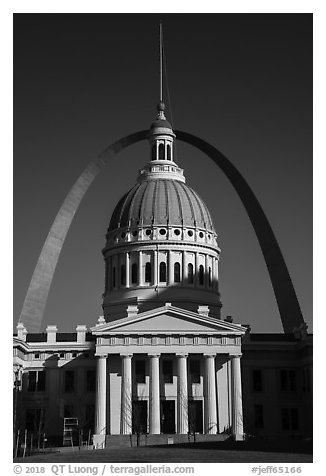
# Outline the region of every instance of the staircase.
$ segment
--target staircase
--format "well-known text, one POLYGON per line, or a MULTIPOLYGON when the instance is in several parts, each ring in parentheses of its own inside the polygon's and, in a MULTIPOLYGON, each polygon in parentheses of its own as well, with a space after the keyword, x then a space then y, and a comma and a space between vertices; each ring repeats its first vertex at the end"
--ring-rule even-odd
MULTIPOLYGON (((174 444, 184 444, 193 443, 194 439, 193 435, 173 434, 165 434, 149 435, 141 434, 139 437, 139 446, 150 446, 174 444)), ((106 448, 133 447, 137 447, 137 435, 134 434, 130 435, 106 435, 106 439, 105 444, 106 448)), ((196 443, 224 441, 230 436, 226 434, 196 434, 196 443)))

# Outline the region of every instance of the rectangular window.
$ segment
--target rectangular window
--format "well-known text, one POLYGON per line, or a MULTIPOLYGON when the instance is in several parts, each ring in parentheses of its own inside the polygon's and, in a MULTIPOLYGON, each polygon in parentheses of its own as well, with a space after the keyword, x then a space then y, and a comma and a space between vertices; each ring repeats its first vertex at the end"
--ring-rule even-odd
POLYGON ((162 361, 162 365, 163 379, 164 383, 173 383, 173 361, 171 360, 164 360, 162 361))
POLYGON ((200 383, 200 360, 191 360, 189 361, 190 371, 191 383, 200 383))
POLYGON ((253 375, 252 373, 253 379, 253 390, 256 392, 262 392, 263 388, 262 370, 253 370, 253 375))
POLYGON ((262 429, 264 428, 264 424, 263 405, 259 404, 255 404, 254 407, 254 420, 255 428, 262 429))
POLYGON ((65 377, 64 384, 64 391, 68 393, 70 393, 74 392, 75 388, 74 375, 74 371, 65 371, 64 379, 65 377))
POLYGON ((145 383, 146 381, 145 362, 145 360, 136 360, 135 362, 135 366, 136 382, 139 383, 145 383))
POLYGON ((296 381, 296 371, 294 370, 288 370, 282 369, 280 375, 281 392, 282 391, 296 391, 296 386, 297 388, 296 381))
POLYGON ((37 391, 39 392, 43 392, 45 391, 45 387, 46 377, 45 371, 29 371, 28 374, 28 390, 29 392, 33 392, 37 391))
POLYGON ((27 409, 25 415, 25 429, 29 432, 35 432, 35 433, 43 431, 45 422, 45 413, 44 409, 36 408, 38 409, 27 409))
POLYGON ((87 370, 86 375, 86 391, 89 392, 95 392, 96 382, 96 371, 94 370, 87 370))
POLYGON ((281 409, 282 429, 286 431, 293 430, 295 430, 294 431, 299 429, 299 417, 298 408, 283 408, 281 409))

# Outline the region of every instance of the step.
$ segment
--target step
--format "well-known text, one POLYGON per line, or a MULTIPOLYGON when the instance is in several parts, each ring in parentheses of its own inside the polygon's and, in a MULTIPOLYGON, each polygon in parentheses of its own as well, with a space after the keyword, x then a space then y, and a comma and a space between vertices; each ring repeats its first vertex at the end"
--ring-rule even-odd
MULTIPOLYGON (((174 444, 185 444, 194 442, 194 435, 174 434, 164 434, 150 435, 140 434, 138 440, 138 446, 150 446, 174 444)), ((137 446, 137 435, 134 434, 130 435, 106 435, 106 447, 108 448, 137 446)), ((229 436, 225 434, 196 434, 195 439, 196 443, 220 441, 226 440, 229 436)))

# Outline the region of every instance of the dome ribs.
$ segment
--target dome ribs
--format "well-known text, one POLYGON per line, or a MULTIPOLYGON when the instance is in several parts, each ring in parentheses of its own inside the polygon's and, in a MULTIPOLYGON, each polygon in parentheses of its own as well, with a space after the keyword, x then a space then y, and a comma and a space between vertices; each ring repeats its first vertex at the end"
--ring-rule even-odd
POLYGON ((192 201, 190 196, 188 192, 189 188, 183 184, 180 184, 183 191, 185 195, 189 205, 189 207, 191 211, 191 218, 193 222, 192 226, 196 226, 196 216, 192 201))
POLYGON ((140 219, 140 209, 146 189, 146 188, 143 183, 137 188, 130 207, 129 212, 129 221, 133 223, 137 222, 137 225, 140 219))
MULTIPOLYGON (((192 194, 198 207, 199 213, 199 214, 201 217, 201 221, 205 229, 206 227, 206 222, 202 207, 203 202, 193 190, 189 187, 188 188, 189 192, 192 194)), ((198 224, 199 221, 200 220, 196 220, 198 224)))
POLYGON ((130 192, 129 190, 119 201, 114 210, 111 218, 108 230, 109 232, 117 228, 120 220, 120 211, 126 198, 130 192))
POLYGON ((151 224, 150 216, 151 212, 151 207, 150 209, 151 200, 147 198, 149 197, 150 193, 153 195, 153 191, 154 187, 152 182, 148 182, 143 194, 139 209, 139 223, 142 225, 151 224), (148 218, 148 223, 147 221, 148 218))
POLYGON ((138 189, 138 185, 135 185, 127 194, 122 206, 119 220, 118 225, 119 227, 123 227, 128 226, 128 225, 130 221, 130 216, 129 212, 130 208, 130 203, 132 203, 133 198, 138 189))
MULTIPOLYGON (((179 215, 176 216, 175 224, 181 225, 182 227, 184 220, 184 218, 182 206, 180 195, 180 193, 174 181, 171 181, 172 187, 174 188, 178 203, 179 209, 179 215), (178 223, 178 217, 180 218, 180 222, 182 223, 178 223)), ((173 208, 172 206, 172 210, 174 210, 173 208)))

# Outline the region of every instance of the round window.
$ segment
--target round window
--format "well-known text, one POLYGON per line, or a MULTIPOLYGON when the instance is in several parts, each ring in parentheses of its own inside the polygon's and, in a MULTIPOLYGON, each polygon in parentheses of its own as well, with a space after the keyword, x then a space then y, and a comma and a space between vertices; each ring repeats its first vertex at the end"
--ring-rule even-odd
POLYGON ((160 229, 159 232, 161 235, 166 235, 166 229, 160 229))
POLYGON ((179 229, 175 229, 174 232, 175 235, 178 236, 180 235, 180 230, 179 229))
POLYGON ((149 229, 147 229, 145 233, 146 233, 147 236, 150 236, 151 234, 151 230, 149 229))
POLYGON ((132 232, 132 234, 134 237, 137 236, 138 232, 139 231, 135 230, 132 232))
POLYGON ((193 231, 192 230, 188 230, 188 236, 192 237, 193 235, 193 231))
POLYGON ((199 232, 199 237, 202 238, 204 237, 204 233, 203 232, 199 232))

